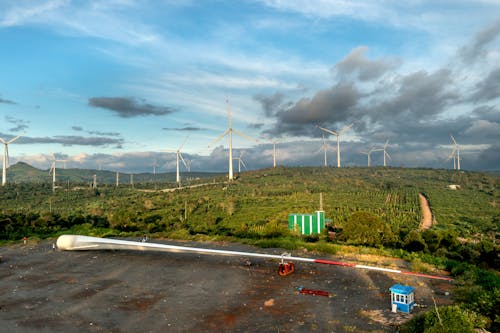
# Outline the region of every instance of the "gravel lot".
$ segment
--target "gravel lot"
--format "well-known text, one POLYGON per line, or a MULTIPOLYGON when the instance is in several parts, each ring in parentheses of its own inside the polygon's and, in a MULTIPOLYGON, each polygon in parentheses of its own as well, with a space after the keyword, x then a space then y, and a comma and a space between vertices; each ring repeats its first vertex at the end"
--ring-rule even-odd
MULTIPOLYGON (((277 273, 278 261, 252 258, 251 265, 247 265, 245 258, 176 253, 121 251, 59 251, 52 248, 56 240, 0 247, 0 331, 5 332, 285 332, 396 332, 398 324, 409 319, 411 315, 391 313, 389 287, 398 282, 416 287, 416 301, 424 307, 432 307, 434 298, 437 304, 450 304, 451 296, 447 295, 452 286, 450 282, 352 268, 297 262, 295 273, 281 278, 277 273), (297 293, 298 286, 330 292, 331 297, 317 296, 297 293)), ((150 240, 156 242, 190 246, 219 248, 229 250, 280 254, 285 251, 278 249, 261 249, 234 243, 203 243, 150 240)), ((337 260, 344 259, 332 256, 315 256, 301 251, 292 255, 337 260)), ((417 307, 412 315, 426 309, 417 307)))

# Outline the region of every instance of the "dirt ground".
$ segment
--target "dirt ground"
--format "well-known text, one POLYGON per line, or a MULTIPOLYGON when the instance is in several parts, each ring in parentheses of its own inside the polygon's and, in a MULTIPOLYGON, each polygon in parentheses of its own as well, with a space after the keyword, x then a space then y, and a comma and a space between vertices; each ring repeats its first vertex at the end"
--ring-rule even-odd
POLYGON ((426 197, 423 195, 419 193, 419 197, 421 205, 423 216, 422 220, 420 224, 420 229, 423 230, 429 229, 432 225, 433 223, 433 217, 432 212, 429 206, 429 204, 426 197))
MULTIPOLYGON (((0 247, 0 331, 7 332, 276 332, 396 332, 398 325, 433 304, 433 296, 438 305, 451 303, 451 297, 448 293, 452 286, 449 282, 375 271, 310 263, 297 263, 295 273, 281 278, 277 273, 278 262, 274 260, 251 258, 251 266, 242 258, 193 254, 122 251, 61 251, 51 249, 55 240, 0 247), (416 300, 419 305, 411 315, 391 313, 389 288, 396 282, 416 287, 416 300), (298 286, 329 292, 332 297, 319 296, 297 293, 298 286)), ((260 249, 233 243, 200 243, 151 240, 149 241, 190 246, 220 248, 228 250, 281 254, 281 249, 260 249)), ((291 255, 336 260, 346 260, 333 256, 315 256, 301 251, 291 255)))

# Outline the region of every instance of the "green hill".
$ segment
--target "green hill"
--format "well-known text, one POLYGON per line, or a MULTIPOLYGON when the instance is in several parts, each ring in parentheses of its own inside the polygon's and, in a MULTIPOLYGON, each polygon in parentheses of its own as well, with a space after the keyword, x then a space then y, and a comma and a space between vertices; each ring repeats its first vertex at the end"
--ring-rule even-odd
MULTIPOLYGON (((96 176, 98 184, 116 184, 116 172, 104 170, 86 169, 70 168, 72 169, 56 168, 56 183, 59 185, 76 184, 89 184, 93 182, 94 174, 96 176)), ((52 183, 53 175, 47 170, 41 170, 33 167, 23 162, 19 162, 8 168, 7 173, 8 182, 13 183, 52 183)), ((176 173, 174 172, 151 174, 153 173, 138 173, 132 174, 119 172, 119 184, 128 184, 132 183, 137 184, 172 183, 176 181, 176 173)), ((189 181, 200 178, 214 177, 222 174, 221 173, 205 172, 190 172, 188 173, 182 173, 182 181, 189 181)))

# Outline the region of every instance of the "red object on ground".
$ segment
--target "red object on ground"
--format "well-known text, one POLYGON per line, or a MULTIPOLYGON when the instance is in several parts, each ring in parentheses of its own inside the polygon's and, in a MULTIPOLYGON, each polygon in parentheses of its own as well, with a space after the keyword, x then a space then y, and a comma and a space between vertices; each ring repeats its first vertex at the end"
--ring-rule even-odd
POLYGON ((281 276, 285 276, 290 274, 294 272, 294 263, 292 262, 288 262, 286 263, 284 262, 279 264, 278 274, 281 276))
POLYGON ((301 287, 298 288, 300 294, 307 294, 314 295, 330 297, 330 293, 326 291, 318 290, 308 289, 301 287))

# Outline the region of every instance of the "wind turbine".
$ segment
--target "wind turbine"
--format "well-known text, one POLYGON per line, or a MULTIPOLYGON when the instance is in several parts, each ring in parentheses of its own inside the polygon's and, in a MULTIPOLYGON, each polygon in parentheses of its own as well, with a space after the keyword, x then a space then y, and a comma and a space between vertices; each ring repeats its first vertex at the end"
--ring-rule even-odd
POLYGON ((452 139, 454 146, 452 150, 452 152, 448 158, 449 159, 451 159, 453 156, 454 165, 454 169, 459 170, 460 170, 460 147, 453 136, 450 133, 450 138, 452 139))
POLYGON ((324 154, 324 166, 326 167, 328 166, 327 155, 327 150, 331 150, 334 151, 333 149, 329 147, 324 135, 322 135, 322 139, 323 143, 320 149, 321 150, 323 150, 324 154))
POLYGON ((376 150, 374 148, 373 146, 369 151, 365 152, 359 152, 362 154, 366 154, 367 156, 367 166, 370 167, 371 165, 371 153, 376 150))
POLYGON ((226 130, 208 145, 209 148, 214 144, 220 140, 225 136, 229 134, 229 172, 228 177, 229 181, 230 181, 234 180, 233 171, 233 165, 232 142, 232 136, 233 132, 234 132, 242 137, 253 141, 258 142, 258 141, 246 135, 239 131, 232 128, 232 122, 231 113, 228 100, 226 97, 227 108, 228 120, 228 129, 226 130))
POLYGON ((56 163, 58 162, 62 162, 64 163, 68 160, 57 160, 54 154, 53 157, 53 161, 49 170, 49 174, 53 173, 52 174, 52 191, 55 192, 56 184, 56 163))
POLYGON ((186 142, 188 138, 189 137, 186 137, 182 144, 179 147, 175 152, 176 152, 176 181, 179 185, 180 183, 180 164, 181 160, 182 162, 187 169, 187 164, 182 156, 181 151, 186 142))
POLYGON ((244 156, 244 152, 245 151, 241 152, 239 157, 236 157, 233 159, 238 160, 238 173, 241 173, 241 167, 243 164, 243 166, 246 170, 247 168, 243 160, 242 159, 243 154, 244 156))
POLYGON ((387 148, 389 140, 386 140, 386 142, 382 148, 373 149, 372 151, 383 151, 383 166, 386 167, 387 165, 387 159, 385 158, 388 158, 392 160, 391 156, 387 152, 387 148))
POLYGON ((19 135, 19 136, 13 138, 13 139, 6 141, 5 139, 1 138, 0 137, 0 142, 3 143, 4 147, 3 156, 2 178, 2 186, 5 186, 6 182, 6 170, 9 158, 8 149, 8 145, 14 142, 22 136, 23 135, 19 135))
POLYGON ((340 138, 341 134, 342 134, 353 126, 353 124, 352 124, 345 126, 339 131, 338 132, 334 131, 321 127, 318 124, 316 127, 328 133, 335 135, 337 138, 337 167, 339 168, 341 167, 340 148, 340 138))

